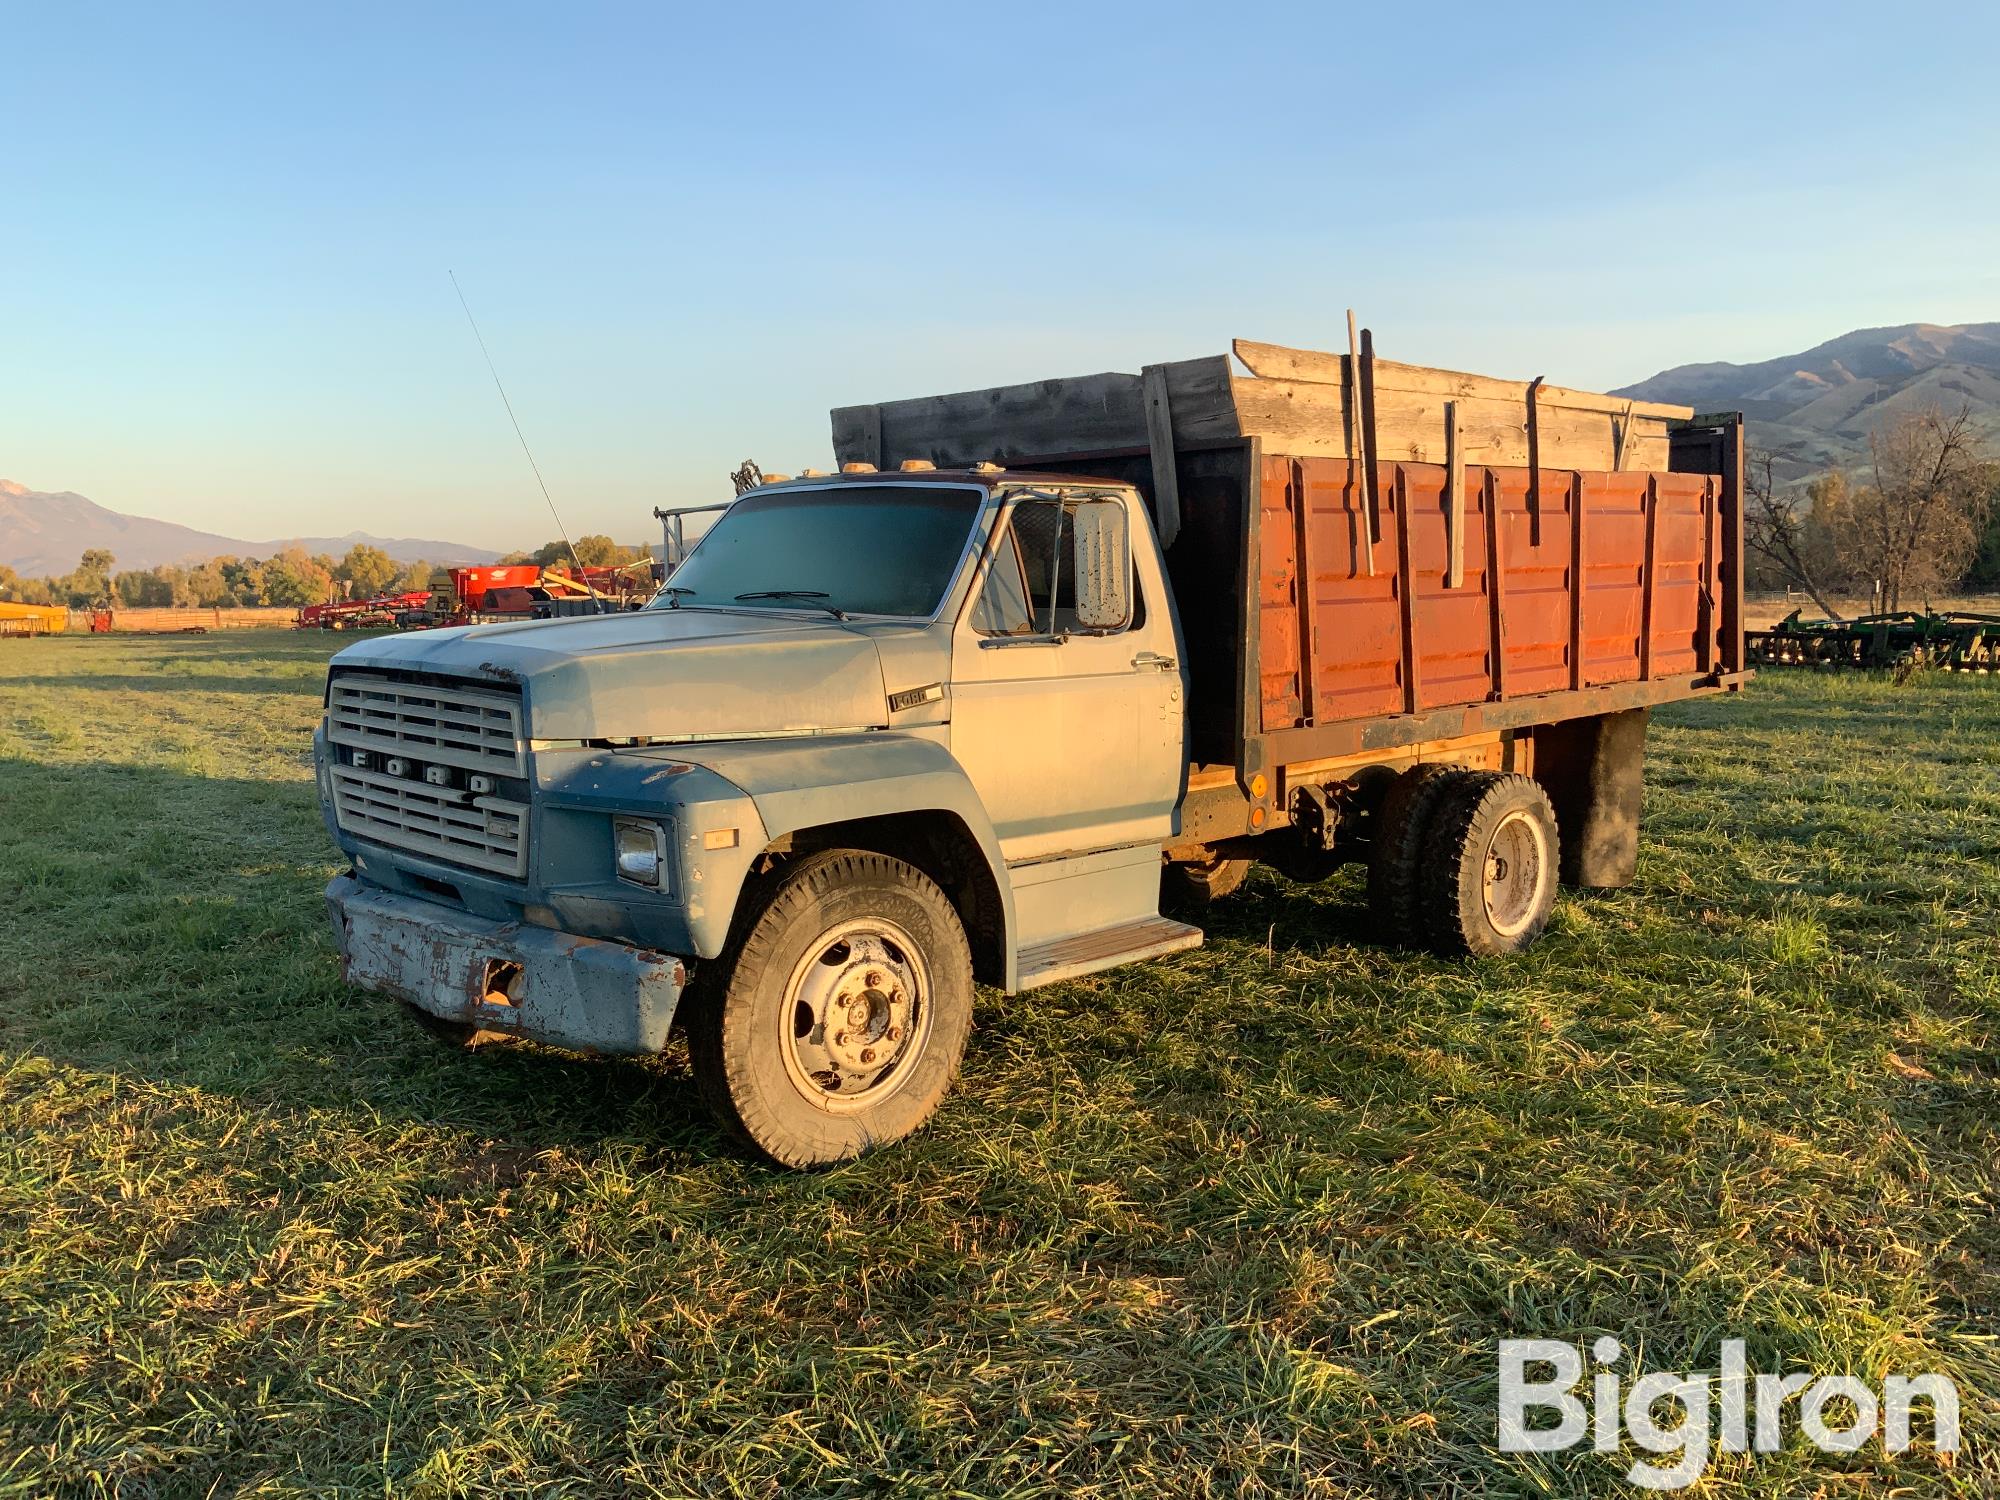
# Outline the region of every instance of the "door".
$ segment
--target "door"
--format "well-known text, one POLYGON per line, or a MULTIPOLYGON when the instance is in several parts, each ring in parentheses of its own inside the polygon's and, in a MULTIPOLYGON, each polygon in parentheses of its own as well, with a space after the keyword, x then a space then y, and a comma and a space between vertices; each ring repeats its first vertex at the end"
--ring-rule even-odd
POLYGON ((1149 553, 1143 589, 1133 566, 1130 499, 1124 493, 1030 493, 1015 500, 999 526, 954 637, 950 747, 983 799, 1008 864, 1169 839, 1184 768, 1183 683, 1171 615, 1149 553))

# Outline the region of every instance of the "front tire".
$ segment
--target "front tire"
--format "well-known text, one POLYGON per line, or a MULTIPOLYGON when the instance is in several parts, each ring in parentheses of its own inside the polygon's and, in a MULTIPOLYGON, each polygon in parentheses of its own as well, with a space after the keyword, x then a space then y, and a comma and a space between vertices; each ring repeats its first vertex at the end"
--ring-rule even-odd
POLYGON ((954 1078, 971 1024, 973 979, 968 941, 957 913, 938 886, 913 866, 881 854, 840 849, 805 857, 785 873, 721 962, 697 983, 686 1025, 693 1073, 705 1100, 725 1129, 773 1161, 798 1168, 838 1162, 914 1132, 931 1117, 954 1078))

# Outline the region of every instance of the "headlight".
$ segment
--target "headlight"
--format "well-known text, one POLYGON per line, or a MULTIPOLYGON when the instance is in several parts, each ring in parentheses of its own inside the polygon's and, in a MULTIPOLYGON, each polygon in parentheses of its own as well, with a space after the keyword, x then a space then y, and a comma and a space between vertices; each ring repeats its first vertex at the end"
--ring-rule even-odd
POLYGON ((618 877, 630 883, 663 890, 666 884, 664 838, 660 825, 646 820, 620 818, 614 820, 614 863, 618 877))

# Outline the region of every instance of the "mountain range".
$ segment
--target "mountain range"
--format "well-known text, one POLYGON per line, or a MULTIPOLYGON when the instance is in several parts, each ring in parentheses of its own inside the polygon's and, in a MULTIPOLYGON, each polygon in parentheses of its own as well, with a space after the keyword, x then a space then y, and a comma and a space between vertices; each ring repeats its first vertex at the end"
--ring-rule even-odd
POLYGON ((1707 363, 1678 366, 1618 391, 1616 395, 1691 405, 1701 410, 1742 410, 1748 419, 1751 451, 1771 455, 1780 482, 1866 462, 1869 432, 1900 415, 1936 405, 1949 412, 1968 405, 1989 440, 2000 437, 2000 323, 1941 325, 1919 323, 1849 332, 1801 353, 1749 364, 1707 363))
POLYGON ((300 545, 310 553, 340 557, 358 543, 378 548, 399 562, 425 561, 446 566, 491 563, 500 552, 436 539, 382 537, 359 531, 336 537, 300 537, 252 542, 202 531, 176 523, 116 512, 74 492, 42 492, 0 479, 0 563, 27 577, 64 574, 75 567, 84 549, 101 548, 112 552, 119 571, 193 562, 224 555, 265 559, 289 546, 300 545))

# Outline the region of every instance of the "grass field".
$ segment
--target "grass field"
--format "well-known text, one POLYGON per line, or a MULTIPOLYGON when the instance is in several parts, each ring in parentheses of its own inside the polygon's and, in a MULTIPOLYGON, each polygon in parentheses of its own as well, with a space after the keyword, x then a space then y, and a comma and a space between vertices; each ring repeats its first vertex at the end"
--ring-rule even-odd
POLYGON ((1476 968, 1371 947, 1354 878, 1301 889, 1264 874, 1216 913, 1201 951, 1012 1000, 983 993, 961 1087, 923 1136, 822 1175, 775 1173, 730 1152, 698 1111, 682 1057, 598 1063, 526 1048, 447 1054, 382 1001, 343 988, 319 898, 334 858, 316 814, 307 745, 329 640, 253 633, 222 639, 0 641, 0 1495, 265 1495, 1577 1495, 1610 1493, 1633 1455, 1502 1456, 1493 1441, 1496 1339, 1616 1335, 1648 1370, 1714 1370, 1723 1337, 1745 1337, 1753 1370, 1950 1372, 1965 1399, 1965 1452, 1907 1454, 1719 1456, 1698 1494, 1736 1496, 1993 1494, 2000 1485, 2000 682, 1765 676, 1743 700, 1667 710, 1655 726, 1639 882, 1627 892, 1567 898, 1532 954, 1476 968))

